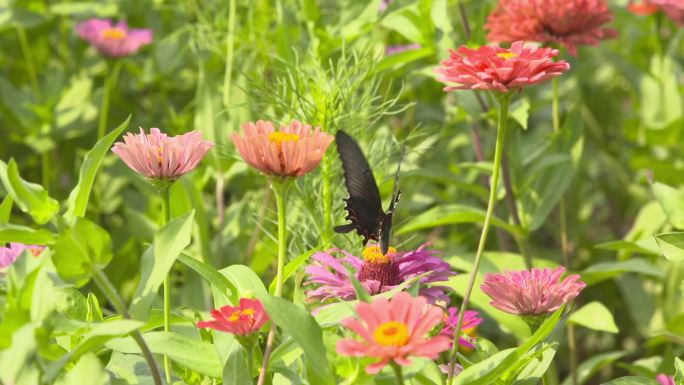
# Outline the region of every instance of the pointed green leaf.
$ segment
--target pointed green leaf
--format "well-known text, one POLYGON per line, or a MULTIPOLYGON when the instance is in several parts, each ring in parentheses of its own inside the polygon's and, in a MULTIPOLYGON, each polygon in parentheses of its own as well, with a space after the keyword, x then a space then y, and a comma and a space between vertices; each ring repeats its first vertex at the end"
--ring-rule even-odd
POLYGON ((0 160, 0 179, 11 197, 20 209, 31 216, 35 222, 42 225, 48 222, 59 210, 59 203, 54 199, 50 197, 47 191, 40 185, 28 182, 22 179, 19 173, 17 163, 11 158, 8 164, 0 160))
POLYGON ((576 311, 569 317, 568 322, 594 330, 601 331, 605 331, 611 333, 618 333, 619 329, 615 323, 612 313, 601 303, 596 300, 585 305, 576 311))
POLYGON ((90 279, 93 270, 105 268, 112 258, 112 242, 109 234, 98 225, 83 218, 76 218, 73 226, 62 233, 53 246, 52 260, 59 274, 64 280, 72 283, 78 287, 85 285, 90 279))

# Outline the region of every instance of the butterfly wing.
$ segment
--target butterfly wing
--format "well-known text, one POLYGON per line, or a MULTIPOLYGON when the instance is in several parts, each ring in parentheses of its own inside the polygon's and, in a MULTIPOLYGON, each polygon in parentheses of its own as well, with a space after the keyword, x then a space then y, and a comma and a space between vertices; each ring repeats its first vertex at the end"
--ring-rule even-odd
POLYGON ((359 146, 348 134, 340 130, 336 134, 336 145, 342 161, 345 181, 349 196, 346 200, 347 220, 351 221, 351 224, 335 227, 335 232, 348 232, 354 230, 360 235, 364 237, 364 246, 369 239, 378 240, 381 221, 385 217, 378 188, 369 165, 359 146))

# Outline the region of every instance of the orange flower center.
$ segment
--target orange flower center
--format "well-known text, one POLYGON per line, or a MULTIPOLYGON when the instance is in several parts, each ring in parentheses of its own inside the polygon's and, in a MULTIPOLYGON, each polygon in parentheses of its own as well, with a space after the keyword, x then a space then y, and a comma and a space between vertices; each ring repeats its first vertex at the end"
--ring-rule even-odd
POLYGON ((300 139, 299 135, 280 131, 278 131, 269 134, 268 138, 271 142, 275 143, 279 146, 281 146, 283 142, 288 141, 292 141, 296 142, 300 139))
POLYGON ((116 40, 120 40, 124 39, 128 36, 127 35, 126 31, 120 28, 108 28, 102 31, 102 37, 106 39, 116 40))
POLYGON ((379 325, 375 330, 373 334, 374 340, 379 344, 385 346, 404 346, 408 341, 410 336, 406 324, 394 321, 390 321, 379 325))
POLYGON ((500 52, 495 55, 506 60, 513 58, 518 57, 518 54, 511 52, 500 52))
POLYGON ((396 253, 396 249, 390 246, 386 254, 382 254, 380 247, 377 245, 367 246, 367 247, 363 249, 362 254, 364 260, 370 263, 379 264, 385 264, 390 262, 390 257, 396 253))
POLYGON ((245 308, 247 309, 236 310, 232 313, 230 317, 228 317, 228 321, 233 322, 233 323, 239 321, 241 317, 246 316, 244 317, 248 317, 251 321, 255 312, 256 311, 252 308, 245 308))
POLYGON ((43 248, 41 247, 30 247, 29 249, 28 247, 28 251, 33 257, 37 257, 40 256, 43 251, 43 248))

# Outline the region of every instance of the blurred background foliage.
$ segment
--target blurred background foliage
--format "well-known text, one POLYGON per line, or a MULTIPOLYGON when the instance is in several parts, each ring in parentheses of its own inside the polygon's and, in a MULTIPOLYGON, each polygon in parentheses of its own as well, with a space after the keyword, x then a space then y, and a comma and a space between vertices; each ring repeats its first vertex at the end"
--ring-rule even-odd
MULTIPOLYGON (((73 33, 75 23, 93 16, 126 20, 130 26, 154 29, 154 44, 121 61, 121 72, 112 96, 108 130, 133 115, 129 129, 158 127, 173 135, 196 129, 217 145, 199 169, 174 185, 172 195, 174 217, 195 209, 191 254, 220 269, 235 263, 247 264, 269 284, 273 276, 276 251, 274 202, 265 179, 242 163, 227 136, 247 121, 262 119, 284 123, 296 118, 332 132, 343 129, 361 140, 386 200, 390 193, 402 145, 406 148, 399 182, 404 192, 395 217, 395 246, 406 250, 430 241, 457 270, 468 271, 486 204, 494 136, 493 99, 470 92, 444 93, 432 70, 452 47, 486 44, 484 20, 496 1, 398 0, 379 12, 381 0, 192 0, 184 1, 140 0, 95 2, 0 0, 0 159, 15 159, 23 179, 42 184, 53 198, 63 202, 75 184, 85 152, 93 146, 105 77, 112 66, 73 33), (413 44, 409 50, 386 55, 387 47, 413 44), (467 31, 458 6, 463 6, 469 24, 467 31)), ((681 355, 684 338, 684 259, 678 229, 684 229, 683 91, 683 30, 661 14, 641 18, 626 11, 627 0, 610 2, 620 36, 597 47, 583 47, 576 58, 561 52, 573 69, 560 79, 562 130, 554 132, 551 125, 551 83, 532 88, 515 97, 506 152, 508 193, 500 192, 495 235, 490 240, 482 273, 522 267, 521 247, 534 257, 536 267, 562 264, 558 201, 566 199, 572 267, 590 285, 574 306, 593 305, 576 320, 581 380, 597 382, 628 374, 673 373, 672 357, 681 355), (592 318, 605 311, 615 321, 604 325, 592 318)), ((106 271, 126 299, 131 298, 140 278, 140 257, 159 225, 161 213, 155 190, 113 156, 108 156, 96 181, 87 214, 111 234, 115 257, 106 271)), ((311 250, 335 246, 359 253, 358 238, 333 234, 332 225, 343 223, 342 198, 346 196, 336 152, 332 146, 319 170, 299 180, 289 200, 290 260, 311 250), (334 215, 326 218, 326 205, 331 205, 334 215)), ((198 276, 181 266, 174 271, 174 305, 195 309, 211 308, 211 293, 198 276)), ((488 316, 478 333, 502 346, 513 345, 528 332, 511 318, 498 313, 476 296, 472 301, 488 316)), ((568 378, 566 350, 559 348, 555 379, 568 378)), ((302 272, 286 290, 303 302, 302 272)), ((15 208, 11 223, 32 226, 31 218, 15 208)), ((459 275, 450 284, 462 295, 466 274, 459 275)))

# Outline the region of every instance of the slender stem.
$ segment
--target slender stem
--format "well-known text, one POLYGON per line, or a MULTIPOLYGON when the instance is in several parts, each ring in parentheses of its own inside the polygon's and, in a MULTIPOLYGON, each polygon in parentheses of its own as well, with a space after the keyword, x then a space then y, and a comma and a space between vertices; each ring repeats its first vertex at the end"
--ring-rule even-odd
POLYGON ((333 228, 332 221, 332 208, 333 204, 332 201, 333 197, 331 185, 332 184, 331 177, 332 168, 331 165, 331 157, 325 155, 321 165, 322 175, 322 193, 324 209, 323 230, 321 233, 322 239, 322 243, 327 246, 331 240, 331 229, 333 228))
POLYGON ((250 384, 253 384, 253 379, 252 375, 253 367, 253 357, 254 343, 253 343, 246 347, 245 348, 247 356, 247 362, 246 360, 248 372, 247 370, 247 372, 250 379, 250 384))
POLYGON ((50 186, 50 179, 51 151, 47 150, 41 154, 41 179, 42 185, 45 189, 49 190, 50 186))
MULTIPOLYGON (((170 332, 171 330, 170 316, 171 310, 170 278, 168 273, 163 282, 163 303, 164 325, 164 332, 170 332)), ((171 219, 170 202, 170 188, 167 186, 163 186, 158 188, 161 201, 162 210, 163 216, 162 225, 166 225, 171 219)), ((164 369, 167 383, 171 383, 171 367, 169 359, 165 354, 164 359, 164 369)))
POLYGON ((401 366, 393 362, 392 363, 391 365, 394 371, 395 375, 397 379, 397 384, 399 385, 403 385, 404 383, 403 375, 401 366))
POLYGON ((559 81, 558 77, 552 79, 553 89, 552 112, 552 121, 554 132, 558 132, 560 129, 560 123, 559 100, 559 81))
POLYGON ((261 368, 257 382, 257 385, 264 385, 266 380, 269 362, 272 351, 275 338, 276 326, 272 322, 267 339, 266 347, 264 353, 263 360, 261 368))
POLYGON ((459 318, 455 329, 453 346, 450 357, 448 378, 447 381, 448 385, 453 384, 454 371, 459 343, 458 342, 461 331, 463 325, 463 321, 472 292, 489 231, 490 224, 496 201, 496 194, 500 176, 500 172, 505 138, 507 129, 508 111, 511 94, 503 94, 498 98, 500 103, 494 159, 494 165, 487 209, 478 246, 461 307, 459 310, 459 318))
POLYGON ((465 7, 465 6, 462 1, 458 0, 457 3, 459 10, 460 15, 461 17, 462 25, 464 32, 466 41, 470 40, 471 34, 471 30, 465 7))
POLYGON ((107 66, 108 72, 105 79, 104 88, 100 113, 98 124, 97 140, 102 139, 106 133, 107 124, 110 105, 110 101, 112 90, 117 82, 119 73, 121 68, 121 61, 117 60, 107 66))
MULTIPOLYGON (((131 318, 124 302, 118 294, 118 293, 105 274, 101 270, 97 268, 93 270, 93 279, 114 307, 124 318, 129 319, 131 318)), ((140 331, 137 330, 132 332, 132 336, 136 343, 139 347, 150 370, 155 385, 162 385, 162 381, 160 373, 151 351, 147 345, 140 331)))
POLYGON ((31 86, 34 95, 38 100, 40 97, 40 90, 37 78, 36 70, 33 59, 31 48, 29 44, 27 35, 24 27, 18 24, 17 29, 18 37, 23 55, 26 63, 26 68, 31 86))

